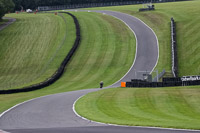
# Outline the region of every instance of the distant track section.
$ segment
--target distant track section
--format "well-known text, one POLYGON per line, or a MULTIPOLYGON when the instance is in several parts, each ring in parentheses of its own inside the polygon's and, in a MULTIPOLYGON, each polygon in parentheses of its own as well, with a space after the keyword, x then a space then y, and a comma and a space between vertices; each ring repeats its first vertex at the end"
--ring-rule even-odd
POLYGON ((71 16, 74 20, 74 21, 76 28, 76 39, 73 46, 68 54, 63 61, 58 69, 51 77, 44 81, 40 83, 36 84, 26 87, 17 89, 5 90, 0 90, 0 94, 10 94, 14 93, 27 92, 36 90, 41 89, 48 86, 52 84, 56 81, 63 75, 64 71, 65 68, 68 63, 73 55, 80 44, 81 35, 80 32, 80 26, 78 20, 75 16, 70 13, 64 12, 59 12, 61 13, 65 13, 71 16))
POLYGON ((16 19, 12 18, 4 18, 10 20, 4 24, 0 25, 0 31, 7 27, 8 26, 16 21, 16 19))

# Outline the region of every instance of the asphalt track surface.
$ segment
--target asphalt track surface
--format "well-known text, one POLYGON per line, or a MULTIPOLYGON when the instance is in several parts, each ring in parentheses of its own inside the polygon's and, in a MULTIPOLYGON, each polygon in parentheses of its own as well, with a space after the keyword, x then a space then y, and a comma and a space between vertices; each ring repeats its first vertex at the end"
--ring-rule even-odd
MULTIPOLYGON (((80 97, 86 94, 92 92, 100 90, 98 89, 88 89, 86 90, 82 90, 63 93, 46 96, 27 101, 12 108, 0 115, 0 129, 1 129, 7 132, 16 133, 192 133, 200 131, 185 130, 163 129, 158 128, 138 127, 132 127, 112 126, 110 125, 97 123, 90 121, 82 119, 74 113, 73 109, 73 105, 76 100, 80 97)), ((95 11, 98 12, 105 13, 109 15, 113 16, 124 21, 134 32, 136 36, 137 40, 137 51, 135 60, 132 67, 126 75, 120 80, 111 86, 108 87, 115 87, 119 86, 121 81, 125 81, 134 78, 135 74, 135 70, 140 71, 152 71, 157 63, 158 55, 158 48, 157 39, 155 35, 151 29, 146 25, 138 19, 128 15, 122 13, 107 11, 95 11)), ((0 131, 0 133, 4 131, 0 131)))

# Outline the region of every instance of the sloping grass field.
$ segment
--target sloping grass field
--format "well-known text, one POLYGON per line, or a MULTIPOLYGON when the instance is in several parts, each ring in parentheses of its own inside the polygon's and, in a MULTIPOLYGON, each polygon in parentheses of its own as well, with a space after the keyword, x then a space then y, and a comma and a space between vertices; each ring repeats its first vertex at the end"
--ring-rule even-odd
POLYGON ((56 71, 60 64, 71 48, 75 39, 75 27, 71 18, 66 15, 56 16, 52 14, 39 14, 35 15, 29 14, 20 14, 16 15, 14 14, 8 15, 8 17, 14 17, 18 20, 16 22, 0 32, 0 68, 0 89, 11 89, 32 84, 35 82, 39 82, 43 81, 51 76, 56 71), (71 25, 70 27, 66 27, 66 18, 71 25))
MULTIPOLYGON (((20 102, 33 98, 45 95, 58 93, 61 92, 99 87, 99 83, 102 79, 106 85, 110 85, 118 80, 128 71, 132 64, 134 59, 135 54, 135 50, 136 44, 134 35, 127 26, 117 19, 113 18, 109 16, 95 13, 88 13, 84 12, 80 13, 79 12, 75 13, 71 12, 78 18, 81 28, 81 38, 82 38, 80 46, 74 56, 70 62, 67 66, 64 75, 59 80, 52 85, 43 89, 31 92, 25 93, 6 95, 0 95, 0 112, 5 110, 20 102)), ((65 16, 67 21, 67 39, 75 38, 75 29, 70 29, 70 27, 74 26, 72 19, 68 16, 65 16)), ((67 55, 68 51, 63 48, 61 49, 66 52, 66 53, 57 57, 63 58, 67 55)), ((8 30, 7 28, 2 32, 5 34, 10 31, 10 26, 8 30)), ((53 62, 54 65, 60 65, 60 62, 53 62)), ((57 15, 58 19, 63 19, 57 15)), ((15 28, 14 23, 11 27, 15 28)), ((31 17, 33 15, 27 14, 31 17)), ((13 17, 19 17, 14 15, 13 15, 13 17)), ((42 26, 40 30, 43 30, 42 26)), ((48 50, 47 53, 50 54, 48 50)), ((9 37, 12 39, 12 36, 9 37)), ((34 44, 37 45, 37 43, 34 44)))
POLYGON ((118 88, 108 89, 88 94, 80 99, 76 104, 76 111, 82 116, 92 120, 105 123, 109 123, 122 125, 137 126, 150 126, 175 128, 192 129, 200 129, 200 91, 199 87, 180 87, 176 88, 153 88, 155 89, 147 88, 118 88))

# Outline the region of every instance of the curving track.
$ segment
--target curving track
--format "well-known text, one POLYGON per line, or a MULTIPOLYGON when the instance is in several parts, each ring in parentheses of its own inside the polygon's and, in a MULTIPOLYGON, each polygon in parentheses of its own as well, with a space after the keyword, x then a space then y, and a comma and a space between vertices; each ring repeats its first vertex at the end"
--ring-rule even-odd
MULTIPOLYGON (((87 90, 82 90, 69 92, 42 97, 35 99, 31 100, 16 106, 0 115, 0 128, 8 132, 15 133, 31 133, 35 132, 40 133, 65 133, 63 132, 77 133, 81 132, 82 133, 124 133, 185 133, 200 132, 198 131, 181 130, 165 129, 154 128, 138 127, 129 127, 111 126, 104 124, 97 123, 81 119, 74 113, 72 108, 75 101, 81 96, 93 91, 97 91, 100 89, 89 89, 87 90)), ((146 25, 141 21, 136 18, 129 15, 117 12, 105 11, 97 11, 95 12, 105 13, 109 15, 113 16, 125 22, 130 28, 134 33, 137 39, 137 51, 135 60, 132 67, 126 75, 120 80, 114 84, 108 87, 115 87, 119 86, 121 81, 125 81, 134 78, 135 70, 140 71, 152 71, 157 63, 158 57, 158 44, 157 39, 153 31, 146 25)))

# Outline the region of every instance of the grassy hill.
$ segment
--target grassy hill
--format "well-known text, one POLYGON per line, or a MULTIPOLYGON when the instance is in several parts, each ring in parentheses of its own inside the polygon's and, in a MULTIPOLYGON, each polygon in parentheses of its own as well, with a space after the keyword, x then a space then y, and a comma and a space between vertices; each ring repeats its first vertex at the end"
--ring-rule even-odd
MULTIPOLYGON (((135 53, 135 39, 134 35, 126 25, 117 19, 113 18, 109 16, 95 13, 79 12, 75 13, 71 12, 76 16, 80 22, 82 39, 80 46, 74 56, 70 62, 67 66, 64 75, 57 82, 50 86, 40 90, 26 93, 15 94, 9 95, 0 95, 0 112, 1 112, 18 103, 32 98, 44 95, 75 90, 82 89, 95 88, 99 87, 99 83, 102 79, 106 85, 111 85, 122 77, 128 70, 132 64, 134 59, 135 53)), ((66 19, 69 24, 67 24, 67 28, 69 28, 73 25, 70 17, 66 16, 66 19)), ((67 37, 73 37, 73 34, 69 34, 72 32, 71 30, 67 30, 67 37)), ((53 62, 54 65, 60 65, 56 62, 53 62)), ((9 31, 9 28, 1 32, 9 31)), ((66 52, 65 49, 61 49, 66 52)))
POLYGON ((51 76, 57 69, 71 48, 75 39, 75 27, 71 18, 66 15, 56 16, 52 14, 36 14, 38 15, 30 14, 10 14, 6 17, 14 17, 18 20, 16 22, 0 32, 0 89, 18 88, 19 87, 32 84, 34 82, 40 82, 51 76), (71 24, 71 27, 67 27, 66 24, 67 23, 71 24), (68 22, 65 20, 68 19, 68 22))

